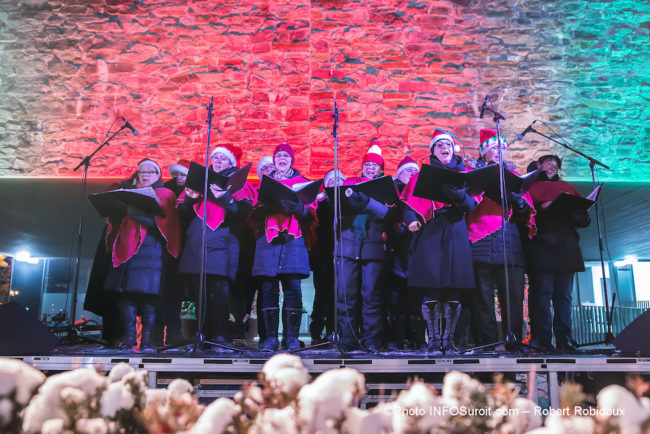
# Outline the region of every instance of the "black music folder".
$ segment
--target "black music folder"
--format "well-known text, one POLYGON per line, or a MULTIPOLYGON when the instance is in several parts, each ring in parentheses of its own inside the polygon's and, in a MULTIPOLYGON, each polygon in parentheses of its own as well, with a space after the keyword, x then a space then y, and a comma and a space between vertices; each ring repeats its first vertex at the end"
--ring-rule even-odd
POLYGON ((282 200, 287 201, 300 202, 306 205, 314 202, 320 190, 323 179, 298 183, 290 187, 270 177, 263 175, 259 191, 258 200, 264 204, 278 209, 282 207, 282 200))
POLYGON ((572 217, 575 211, 581 210, 588 211, 595 203, 598 200, 603 184, 599 184, 588 196, 584 197, 575 196, 567 193, 562 193, 555 198, 550 205, 546 208, 546 212, 550 213, 559 217, 564 217, 568 218, 572 217))
MULTIPOLYGON (((229 176, 225 176, 224 174, 215 172, 211 167, 208 171, 208 185, 215 184, 222 190, 228 188, 231 194, 243 188, 246 182, 252 163, 249 163, 236 171, 229 176)), ((185 185, 191 189, 200 193, 204 192, 205 180, 205 166, 195 162, 191 161, 185 185)), ((214 200, 213 194, 208 188, 208 196, 214 200)))
POLYGON ((458 172, 425 164, 421 168, 413 193, 414 196, 439 202, 448 203, 449 201, 441 191, 443 185, 448 184, 458 188, 467 188, 467 193, 471 196, 477 196, 488 188, 495 179, 498 180, 499 170, 497 165, 492 165, 466 172, 458 172))
POLYGON ((89 200, 102 217, 106 217, 122 215, 126 212, 125 206, 132 207, 148 214, 162 217, 164 214, 160 206, 158 198, 153 188, 148 187, 137 189, 121 189, 100 193, 92 194, 88 196, 89 200))
MULTIPOLYGON (((520 176, 508 170, 504 170, 506 193, 513 192, 517 194, 523 194, 527 192, 538 177, 542 171, 542 169, 538 169, 525 175, 520 176)), ((485 189, 485 195, 492 200, 500 204, 500 188, 499 184, 498 171, 497 172, 497 179, 485 189)))
MULTIPOLYGON (((366 181, 351 185, 343 185, 339 186, 342 210, 345 212, 349 211, 347 197, 353 192, 363 193, 378 202, 387 205, 392 205, 399 202, 399 198, 397 192, 393 179, 389 176, 382 176, 382 177, 366 181)), ((334 195, 334 187, 326 187, 327 196, 333 201, 334 195)))

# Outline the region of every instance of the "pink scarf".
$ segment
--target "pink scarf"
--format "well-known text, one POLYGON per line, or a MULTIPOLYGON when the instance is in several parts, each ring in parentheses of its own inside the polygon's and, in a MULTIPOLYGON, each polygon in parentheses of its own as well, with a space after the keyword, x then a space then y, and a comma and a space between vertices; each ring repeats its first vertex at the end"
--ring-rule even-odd
MULTIPOLYGON (((296 238, 302 237, 302 231, 298 219, 293 215, 286 215, 281 213, 277 213, 267 217, 265 224, 265 231, 267 239, 269 243, 274 239, 279 236, 282 231, 296 238)), ((289 179, 276 180, 279 182, 287 186, 291 187, 296 184, 304 182, 309 182, 309 180, 301 176, 297 176, 289 179)), ((316 222, 316 202, 310 204, 306 204, 313 218, 313 221, 316 222)))

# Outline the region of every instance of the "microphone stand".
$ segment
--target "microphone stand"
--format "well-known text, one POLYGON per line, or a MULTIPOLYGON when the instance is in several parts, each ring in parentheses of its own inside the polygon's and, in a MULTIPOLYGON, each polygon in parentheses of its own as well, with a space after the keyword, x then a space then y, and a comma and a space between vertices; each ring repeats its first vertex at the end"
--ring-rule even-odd
MULTIPOLYGON (((509 204, 507 198, 507 191, 505 181, 505 164, 503 160, 503 153, 500 130, 500 121, 506 119, 503 115, 493 109, 489 95, 487 95, 481 113, 488 109, 493 115, 493 120, 496 124, 499 164, 499 180, 501 205, 502 241, 502 247, 504 266, 505 300, 506 334, 505 332, 504 340, 462 350, 461 353, 493 347, 504 344, 506 351, 510 352, 519 351, 526 351, 531 347, 518 342, 511 328, 510 284, 509 280, 508 257, 508 253, 506 237, 509 209, 509 204), (487 105, 489 100, 490 106, 487 105)), ((523 305, 519 307, 523 310, 523 305)))
POLYGON ((339 174, 338 147, 338 131, 339 113, 337 104, 335 100, 334 105, 333 124, 332 135, 334 139, 334 179, 333 216, 333 227, 334 249, 332 260, 334 264, 333 271, 333 332, 328 336, 326 341, 295 350, 293 353, 324 347, 335 347, 340 355, 344 354, 340 345, 340 334, 338 328, 337 297, 338 299, 338 269, 336 261, 337 253, 341 248, 338 231, 340 223, 340 186, 338 172, 339 174))
POLYGON ((192 351, 193 355, 200 344, 206 344, 226 350, 233 351, 244 352, 243 350, 219 343, 206 340, 203 335, 202 329, 205 321, 205 302, 207 293, 206 289, 206 243, 208 182, 208 178, 210 159, 210 144, 213 114, 213 98, 212 96, 210 102, 207 108, 207 139, 205 165, 203 196, 202 233, 201 242, 201 258, 199 284, 199 296, 197 305, 195 305, 195 310, 197 314, 197 331, 195 336, 192 351))
POLYGON ((75 173, 82 165, 84 168, 82 179, 82 186, 80 200, 80 207, 78 228, 77 235, 77 254, 75 260, 75 273, 73 283, 73 293, 70 317, 71 319, 67 327, 67 334, 58 342, 63 345, 75 345, 83 341, 91 342, 106 345, 102 340, 98 340, 85 336, 79 334, 75 325, 76 319, 76 309, 78 297, 78 291, 82 251, 84 218, 84 213, 87 200, 86 196, 87 188, 87 176, 91 160, 97 152, 99 152, 104 146, 108 146, 111 140, 123 130, 127 128, 126 123, 96 148, 93 152, 82 159, 82 160, 73 170, 75 173))
MULTIPOLYGON (((579 347, 593 345, 612 344, 614 338, 612 330, 613 316, 613 310, 616 297, 615 293, 612 294, 612 304, 610 309, 605 270, 603 240, 601 229, 599 206, 599 202, 595 201, 595 207, 596 221, 598 238, 599 252, 602 277, 602 283, 605 302, 607 330, 605 334, 604 340, 595 342, 586 343, 575 345, 579 347)), ((566 143, 557 140, 536 130, 531 126, 529 131, 539 135, 585 158, 589 161, 589 165, 592 181, 592 188, 596 189, 595 174, 595 166, 598 165, 609 170, 608 166, 576 149, 566 143)))

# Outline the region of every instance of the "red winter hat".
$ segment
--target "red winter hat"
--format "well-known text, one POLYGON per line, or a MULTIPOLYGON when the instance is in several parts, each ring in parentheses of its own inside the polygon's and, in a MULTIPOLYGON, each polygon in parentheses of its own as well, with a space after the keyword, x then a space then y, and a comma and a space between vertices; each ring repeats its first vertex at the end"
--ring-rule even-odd
POLYGON ((174 173, 178 173, 182 174, 187 175, 189 169, 190 163, 188 160, 184 159, 180 160, 176 163, 171 165, 169 171, 170 175, 174 176, 174 173))
POLYGON ((429 146, 431 152, 433 152, 433 148, 437 141, 444 140, 442 139, 451 141, 453 145, 453 149, 454 153, 460 152, 460 148, 455 142, 453 137, 457 137, 451 133, 437 128, 434 132, 431 139, 429 146))
POLYGON ((397 170, 396 176, 399 177, 400 173, 405 170, 409 168, 411 168, 415 169, 419 171, 419 167, 417 163, 411 157, 407 155, 403 159, 399 164, 397 170))
POLYGON ((377 142, 373 141, 369 149, 365 155, 362 161, 362 165, 368 162, 372 162, 378 164, 383 171, 384 167, 384 161, 382 156, 382 152, 377 142))
POLYGON ((238 162, 242 155, 242 152, 240 148, 231 144, 221 144, 216 146, 212 151, 210 155, 211 159, 215 153, 220 153, 226 156, 230 162, 233 167, 238 167, 238 162))
MULTIPOLYGON (((482 157, 489 150, 498 147, 497 131, 490 129, 481 129, 479 132, 480 142, 479 149, 479 153, 482 157)), ((505 137, 501 136, 500 140, 503 146, 507 149, 508 144, 505 137)))
POLYGON ((275 158, 276 154, 282 151, 286 152, 290 155, 291 159, 291 165, 293 166, 295 161, 295 157, 294 152, 292 148, 288 143, 283 141, 278 145, 276 147, 273 153, 273 160, 275 163, 275 158))

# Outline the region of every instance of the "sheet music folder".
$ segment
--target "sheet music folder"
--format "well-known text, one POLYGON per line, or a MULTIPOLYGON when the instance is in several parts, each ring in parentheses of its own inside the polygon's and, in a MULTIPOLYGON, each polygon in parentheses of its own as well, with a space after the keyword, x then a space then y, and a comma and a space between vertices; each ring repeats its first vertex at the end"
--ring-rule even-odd
POLYGON ((471 196, 476 196, 483 192, 496 178, 498 181, 498 165, 492 165, 466 172, 457 172, 425 164, 421 168, 413 193, 414 196, 445 203, 449 201, 441 191, 442 185, 449 184, 457 188, 467 188, 467 193, 471 196))
MULTIPOLYGON (((246 181, 252 164, 249 163, 228 176, 215 172, 211 167, 208 171, 208 185, 215 184, 221 189, 231 188, 229 190, 231 194, 242 189, 246 181)), ((205 178, 205 166, 195 162, 191 161, 185 185, 191 189, 200 193, 204 192, 205 178)), ((208 188, 208 195, 212 200, 215 197, 208 188)))
POLYGON ((135 208, 148 214, 159 216, 165 216, 159 204, 159 200, 153 188, 147 187, 138 189, 121 189, 105 192, 92 194, 88 196, 89 200, 102 217, 107 217, 125 214, 124 205, 135 208))
POLYGON ((287 201, 300 202, 304 204, 309 204, 314 202, 322 184, 323 179, 294 184, 292 187, 287 186, 272 178, 264 174, 259 190, 258 201, 266 205, 276 208, 280 208, 283 200, 287 201))
POLYGON ((599 197, 603 184, 599 184, 588 196, 584 197, 575 196, 567 193, 562 193, 555 198, 545 211, 547 212, 562 217, 567 217, 572 216, 575 211, 582 210, 587 211, 595 204, 599 197))
MULTIPOLYGON (((399 199, 393 179, 389 176, 382 176, 382 177, 366 181, 351 185, 339 185, 342 210, 345 214, 350 211, 347 199, 347 192, 360 192, 381 203, 387 205, 391 205, 397 203, 399 199)), ((326 191, 329 198, 333 200, 334 194, 334 187, 326 187, 326 191)))

